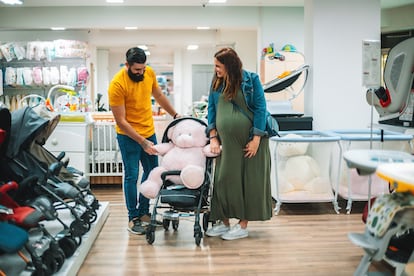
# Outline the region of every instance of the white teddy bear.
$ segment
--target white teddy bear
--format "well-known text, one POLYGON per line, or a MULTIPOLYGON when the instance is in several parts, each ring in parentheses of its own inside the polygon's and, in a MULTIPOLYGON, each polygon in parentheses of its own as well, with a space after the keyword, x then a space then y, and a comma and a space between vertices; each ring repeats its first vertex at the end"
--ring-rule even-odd
POLYGON ((214 157, 218 155, 211 153, 206 134, 206 126, 202 124, 195 119, 190 117, 177 119, 176 124, 171 124, 167 131, 167 136, 171 142, 161 143, 154 146, 162 158, 160 166, 154 168, 150 173, 147 180, 142 183, 140 187, 140 191, 146 198, 155 198, 158 194, 162 184, 161 174, 166 171, 180 171, 180 175, 176 176, 168 176, 167 179, 176 184, 183 184, 186 188, 195 189, 201 186, 204 180, 206 161, 206 157, 214 157))
MULTIPOLYGON (((279 193, 285 193, 297 191, 305 191, 313 193, 327 193, 331 188, 330 183, 328 179, 321 177, 321 171, 318 164, 314 158, 306 154, 309 144, 308 142, 280 142, 277 148, 278 160, 278 189, 279 193)), ((296 134, 287 134, 284 138, 301 138, 301 136, 296 134)))

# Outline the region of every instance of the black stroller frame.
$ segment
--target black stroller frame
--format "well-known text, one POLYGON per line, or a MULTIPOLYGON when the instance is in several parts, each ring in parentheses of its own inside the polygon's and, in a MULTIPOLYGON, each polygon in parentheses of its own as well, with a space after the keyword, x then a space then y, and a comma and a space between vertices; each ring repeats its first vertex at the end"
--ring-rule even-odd
POLYGON ((57 158, 41 145, 50 133, 45 134, 45 130, 50 132, 54 129, 51 125, 55 124, 37 114, 32 108, 27 107, 12 113, 12 128, 13 142, 10 143, 6 153, 7 161, 7 166, 15 181, 19 181, 35 173, 41 181, 46 176, 47 179, 41 183, 46 187, 65 199, 66 204, 70 198, 78 206, 84 207, 85 220, 91 223, 95 221, 97 217, 96 211, 100 205, 88 187, 81 187, 73 181, 66 181, 60 177, 63 169, 68 173, 66 169, 65 164, 62 160, 64 156, 64 152, 57 158), (60 163, 59 168, 55 173, 49 173, 49 165, 60 163), (29 134, 22 135, 18 132, 23 131, 29 134))
MULTIPOLYGON (((65 259, 73 255, 81 241, 81 236, 86 233, 89 229, 90 224, 85 224, 78 215, 80 213, 74 208, 69 208, 70 201, 80 193, 73 186, 67 183, 61 183, 55 187, 51 186, 47 182, 49 178, 58 174, 61 164, 57 162, 49 167, 46 173, 40 169, 43 167, 34 160, 30 154, 19 155, 17 159, 7 157, 6 153, 8 149, 10 139, 11 121, 10 112, 6 109, 0 109, 2 119, 0 127, 2 131, 2 143, 0 148, 1 166, 1 176, 0 183, 7 186, 5 192, 10 190, 10 194, 2 194, 7 203, 19 208, 26 206, 36 210, 31 220, 38 218, 36 225, 16 224, 28 230, 28 241, 25 246, 25 248, 31 257, 26 268, 33 271, 37 275, 50 275, 59 270, 62 266, 65 259), (58 217, 58 213, 53 203, 58 202, 63 206, 69 209, 76 217, 75 221, 69 227, 58 217), (55 220, 61 223, 64 229, 54 236, 45 228, 41 222, 48 220, 55 220), (71 198, 67 201, 63 200, 57 193, 67 197, 69 195, 71 198), (19 185, 14 180, 14 176, 18 176, 21 181, 19 185), (16 172, 11 172, 11 168, 18 168, 16 172), (2 182, 7 179, 10 180, 7 184, 2 182), (15 166, 8 167, 13 161, 15 166), (34 161, 27 164, 23 161, 34 161), (44 177, 39 180, 39 174, 44 177), (78 227, 81 222, 83 227, 78 227)), ((87 216, 86 219, 96 219, 96 217, 87 216)), ((42 126, 44 122, 40 122, 42 126)))
MULTIPOLYGON (((178 230, 180 217, 194 216, 194 236, 196 245, 199 246, 203 236, 203 232, 200 223, 200 214, 203 213, 202 227, 205 232, 208 228, 210 210, 209 206, 212 186, 212 168, 213 158, 207 157, 203 183, 198 189, 189 189, 168 180, 167 177, 173 175, 180 175, 181 171, 177 170, 167 171, 161 174, 162 182, 161 188, 157 196, 154 200, 154 205, 151 217, 151 221, 146 230, 146 239, 149 245, 155 241, 155 230, 157 226, 157 210, 162 208, 167 210, 162 213, 163 218, 162 222, 164 230, 168 231, 171 222, 174 231, 178 230)), ((167 134, 170 127, 183 120, 194 120, 205 126, 208 126, 203 120, 192 117, 183 117, 173 120, 167 127, 163 135, 162 142, 170 142, 167 134)))
POLYGON ((49 121, 37 115, 29 106, 24 109, 15 111, 20 113, 16 115, 12 112, 11 136, 7 144, 8 148, 2 155, 3 160, 0 165, 4 178, 11 180, 22 181, 23 187, 16 192, 14 199, 24 205, 28 204, 49 214, 48 220, 57 220, 64 228, 57 236, 58 240, 68 248, 65 253, 67 257, 73 253, 77 246, 81 244, 83 235, 88 232, 92 223, 97 219, 97 215, 96 211, 99 207, 98 202, 88 189, 83 189, 72 183, 70 184, 61 180, 58 175, 65 164, 61 161, 64 154, 55 158, 49 158, 53 163, 49 165, 45 160, 38 160, 34 154, 29 150, 34 146, 53 157, 53 155, 37 143, 39 139, 43 135, 42 131, 48 126, 49 121), (73 219, 70 226, 66 225, 63 220, 59 218, 56 210, 68 209, 73 219), (39 199, 42 195, 44 199, 39 199), (21 115, 21 119, 17 116, 21 115))

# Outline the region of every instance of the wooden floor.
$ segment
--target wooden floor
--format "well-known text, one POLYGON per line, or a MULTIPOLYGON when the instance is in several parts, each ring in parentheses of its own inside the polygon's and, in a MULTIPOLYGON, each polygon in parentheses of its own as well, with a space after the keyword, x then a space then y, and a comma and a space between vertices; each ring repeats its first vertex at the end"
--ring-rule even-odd
MULTIPOLYGON (((143 235, 132 235, 126 230, 127 216, 121 186, 111 186, 97 185, 91 188, 99 200, 110 202, 110 213, 108 218, 78 273, 79 276, 105 275, 298 275, 353 275, 356 268, 363 254, 362 250, 350 242, 347 236, 348 232, 364 232, 364 225, 361 220, 361 214, 364 204, 360 202, 354 202, 351 215, 345 213, 345 200, 340 200, 341 214, 336 214, 330 203, 282 204, 280 212, 269 221, 249 223, 249 238, 232 241, 224 241, 219 238, 206 237, 202 239, 200 246, 196 246, 193 236, 194 217, 180 218, 180 224, 177 231, 172 230, 166 231, 161 227, 155 231, 155 242, 150 246, 143 235)), ((392 275, 394 269, 384 262, 371 264, 370 272, 384 272, 380 275, 392 275)))

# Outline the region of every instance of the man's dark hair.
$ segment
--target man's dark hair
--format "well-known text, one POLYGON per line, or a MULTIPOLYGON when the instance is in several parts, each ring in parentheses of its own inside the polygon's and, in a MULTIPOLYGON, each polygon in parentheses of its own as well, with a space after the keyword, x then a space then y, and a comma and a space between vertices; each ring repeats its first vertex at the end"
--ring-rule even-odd
POLYGON ((145 51, 138 47, 132 47, 134 48, 130 48, 126 53, 126 60, 129 65, 133 65, 135 63, 143 64, 145 63, 147 58, 145 52, 145 51))

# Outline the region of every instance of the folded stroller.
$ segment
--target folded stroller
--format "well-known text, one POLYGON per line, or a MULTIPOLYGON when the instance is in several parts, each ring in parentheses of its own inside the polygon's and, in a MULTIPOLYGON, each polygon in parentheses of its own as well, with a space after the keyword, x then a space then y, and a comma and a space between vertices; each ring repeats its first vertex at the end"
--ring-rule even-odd
MULTIPOLYGON (((210 189, 212 185, 212 158, 207 156, 203 182, 200 187, 193 189, 189 189, 181 183, 173 182, 168 178, 177 179, 173 177, 180 175, 181 170, 166 171, 161 174, 162 184, 160 191, 156 197, 151 217, 151 221, 146 232, 146 239, 149 244, 153 243, 155 239, 155 229, 157 225, 156 219, 157 215, 157 210, 161 208, 167 209, 162 214, 163 219, 162 221, 164 229, 168 230, 171 223, 173 229, 177 231, 179 224, 179 219, 182 215, 186 217, 191 216, 195 216, 194 227, 194 236, 196 245, 200 244, 203 234, 200 224, 200 214, 203 213, 203 219, 202 223, 204 232, 207 230, 209 221, 209 198, 211 194, 210 189)), ((163 135, 162 142, 165 143, 171 142, 168 136, 168 130, 182 120, 194 120, 203 126, 207 127, 206 123, 200 119, 189 117, 184 117, 172 121, 167 127, 163 135)))

